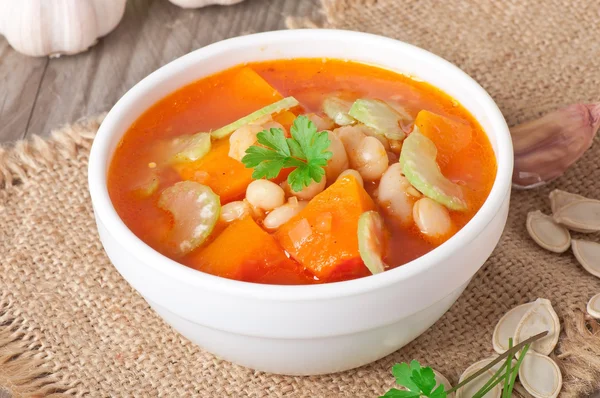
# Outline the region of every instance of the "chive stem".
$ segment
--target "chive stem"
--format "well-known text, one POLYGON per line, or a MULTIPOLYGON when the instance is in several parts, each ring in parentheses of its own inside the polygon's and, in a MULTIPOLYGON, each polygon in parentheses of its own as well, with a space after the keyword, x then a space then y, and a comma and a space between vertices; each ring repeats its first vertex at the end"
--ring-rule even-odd
MULTIPOLYGON (((506 366, 506 371, 505 375, 503 392, 502 397, 505 398, 510 398, 510 395, 507 395, 506 391, 509 389, 510 377, 512 374, 511 368, 512 362, 512 356, 507 356, 506 361, 507 359, 506 366)), ((513 348, 513 338, 509 338, 509 349, 513 348)))
MULTIPOLYGON (((504 359, 515 354, 524 347, 544 337, 548 334, 548 331, 544 331, 533 336, 516 345, 505 352, 492 361, 487 365, 472 375, 456 385, 456 386, 446 391, 447 394, 451 393, 457 390, 467 384, 481 375, 498 363, 504 359)), ((518 370, 518 366, 521 364, 518 362, 514 369, 518 370)), ((520 356, 518 361, 521 361, 524 356, 520 356)))
POLYGON ((524 359, 526 354, 530 347, 530 344, 526 344, 520 354, 511 376, 511 377, 508 394, 507 396, 510 397, 512 393, 516 379, 518 375, 519 369, 524 359))

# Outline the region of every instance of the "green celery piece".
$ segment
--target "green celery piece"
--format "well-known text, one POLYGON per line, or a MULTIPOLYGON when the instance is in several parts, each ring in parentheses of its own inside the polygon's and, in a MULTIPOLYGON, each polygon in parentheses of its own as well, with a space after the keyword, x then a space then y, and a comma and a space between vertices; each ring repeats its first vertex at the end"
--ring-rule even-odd
POLYGON ((357 230, 359 251, 361 258, 368 269, 375 274, 385 271, 385 264, 382 259, 382 252, 381 252, 383 236, 383 220, 380 214, 375 211, 368 211, 361 214, 358 221, 358 226, 357 230))
POLYGON ((373 129, 378 133, 383 135, 388 139, 401 141, 407 136, 400 126, 400 121, 404 118, 397 111, 384 101, 373 99, 357 99, 349 110, 349 115, 369 127, 373 129))
POLYGON ((350 125, 356 122, 356 121, 353 117, 348 114, 352 106, 352 102, 343 99, 336 96, 331 96, 326 98, 323 102, 322 107, 325 114, 334 121, 337 125, 341 126, 350 125))
POLYGON ((202 244, 211 234, 219 218, 221 210, 220 197, 214 193, 210 187, 193 181, 180 181, 161 192, 158 205, 162 209, 172 213, 174 223, 171 233, 171 238, 176 247, 177 254, 184 255, 190 252, 202 244))
POLYGON ((218 139, 223 138, 229 135, 239 128, 247 124, 254 122, 264 116, 276 113, 289 109, 298 105, 299 103, 294 97, 290 96, 274 103, 266 106, 254 112, 212 132, 213 138, 218 139))
POLYGON ((464 198, 462 187, 448 180, 442 173, 436 161, 437 149, 434 143, 430 139, 419 132, 417 127, 415 126, 412 133, 404 140, 399 160, 404 174, 409 181, 415 188, 428 197, 452 210, 463 211, 467 210, 467 204, 464 198))
POLYGON ((203 132, 190 136, 179 138, 175 145, 179 147, 179 151, 173 157, 173 161, 177 163, 193 162, 205 156, 211 150, 211 134, 203 132))

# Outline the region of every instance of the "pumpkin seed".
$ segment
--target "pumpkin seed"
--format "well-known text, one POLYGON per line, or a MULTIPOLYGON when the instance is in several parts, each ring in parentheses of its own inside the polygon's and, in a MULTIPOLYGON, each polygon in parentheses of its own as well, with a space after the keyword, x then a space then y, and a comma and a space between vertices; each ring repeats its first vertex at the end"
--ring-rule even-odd
POLYGON ((556 189, 549 194, 549 196, 552 212, 555 213, 562 208, 568 204, 578 201, 583 200, 588 199, 580 195, 574 194, 562 190, 556 189))
POLYGON ((600 201, 594 200, 587 199, 583 200, 573 201, 565 205, 554 214, 554 219, 557 223, 561 224, 574 231, 586 233, 600 231, 600 201))
POLYGON ((587 311, 589 315, 597 319, 600 319, 600 293, 592 297, 589 301, 587 305, 587 311))
MULTIPOLYGON (((434 369, 434 373, 436 381, 436 385, 432 391, 436 391, 434 390, 437 389, 439 385, 443 385, 444 386, 444 390, 446 391, 452 388, 452 386, 447 378, 443 375, 434 369)), ((455 398, 455 393, 453 392, 449 394, 447 394, 447 398, 455 398)))
POLYGON ((562 384, 562 376, 559 367, 552 359, 545 355, 542 355, 536 352, 528 351, 519 369, 519 378, 521 383, 526 390, 536 398, 556 398, 561 390, 562 384))
POLYGON ((509 349, 508 345, 509 339, 514 337, 517 326, 527 311, 532 307, 533 303, 526 303, 513 308, 509 311, 500 319, 495 328, 493 334, 493 348, 497 353, 501 354, 509 349))
POLYGON ((571 243, 572 250, 576 258, 583 268, 591 274, 600 278, 600 243, 597 243, 589 241, 573 239, 571 243))
MULTIPOLYGON (((464 386, 458 389, 456 393, 456 398, 470 398, 484 386, 494 375, 494 371, 490 369, 485 372, 464 386)), ((480 361, 473 364, 466 369, 460 377, 459 383, 472 375, 490 363, 488 358, 484 360, 480 361)), ((502 389, 501 384, 497 384, 482 398, 501 398, 502 389)))
POLYGON ((537 352, 546 355, 550 354, 554 349, 558 341, 560 330, 560 323, 557 315, 552 306, 550 301, 542 298, 538 298, 522 317, 517 326, 514 338, 516 345, 530 337, 542 332, 548 331, 548 335, 532 343, 531 348, 537 352))
POLYGON ((558 253, 564 252, 569 248, 571 239, 569 231, 564 227, 556 223, 554 219, 538 210, 533 212, 528 213, 526 225, 528 233, 536 243, 547 250, 558 253))

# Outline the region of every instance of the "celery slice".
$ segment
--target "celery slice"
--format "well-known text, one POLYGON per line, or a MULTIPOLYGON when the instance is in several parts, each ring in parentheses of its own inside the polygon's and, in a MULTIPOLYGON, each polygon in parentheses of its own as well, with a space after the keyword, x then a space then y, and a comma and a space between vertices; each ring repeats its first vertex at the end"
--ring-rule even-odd
POLYGON ((226 137, 239 128, 245 125, 253 122, 266 115, 270 115, 276 113, 289 109, 298 105, 299 103, 295 98, 290 96, 274 103, 266 106, 254 112, 212 132, 212 137, 218 139, 226 137))
POLYGON ((211 134, 203 132, 191 136, 179 137, 173 142, 179 151, 173 157, 173 161, 177 163, 192 162, 202 158, 211 150, 211 134))
POLYGON ((452 210, 463 211, 467 210, 467 204, 464 198, 462 187, 448 180, 442 173, 439 166, 436 161, 437 153, 437 149, 434 143, 427 137, 419 132, 418 128, 415 126, 413 132, 404 140, 399 161, 405 176, 414 187, 426 196, 452 210))
POLYGON ((388 104, 384 101, 373 99, 358 99, 353 104, 349 111, 349 115, 391 140, 403 140, 406 136, 405 132, 401 129, 400 122, 405 118, 388 104))
POLYGON ((382 251, 383 249, 384 225, 381 215, 375 211, 368 211, 361 214, 358 221, 358 242, 360 255, 366 267, 374 274, 385 271, 386 266, 382 259, 383 255, 382 251))
POLYGON ((221 209, 220 198, 209 187, 193 181, 184 181, 176 183, 162 192, 157 206, 173 214, 174 224, 171 237, 176 245, 177 251, 180 255, 187 254, 199 246, 209 237, 219 218, 221 209))
POLYGON ((322 107, 325 114, 334 121, 337 125, 341 126, 348 125, 355 123, 356 121, 353 117, 348 114, 352 106, 352 102, 340 98, 336 96, 331 96, 326 98, 323 102, 322 107))

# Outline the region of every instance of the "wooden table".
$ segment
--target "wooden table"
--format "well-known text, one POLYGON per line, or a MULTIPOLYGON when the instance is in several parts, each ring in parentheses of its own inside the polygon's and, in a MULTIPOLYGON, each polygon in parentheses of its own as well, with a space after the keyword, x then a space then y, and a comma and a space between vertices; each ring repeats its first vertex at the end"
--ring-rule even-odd
POLYGON ((78 55, 55 58, 35 58, 22 55, 12 49, 4 38, 0 36, 0 142, 14 141, 33 134, 46 135, 53 128, 86 116, 109 110, 116 101, 135 84, 157 68, 193 50, 223 39, 256 32, 285 29, 285 17, 290 16, 301 16, 318 17, 319 7, 316 0, 247 0, 234 6, 212 6, 195 10, 182 9, 165 0, 129 0, 125 15, 117 28, 88 51, 78 55))

